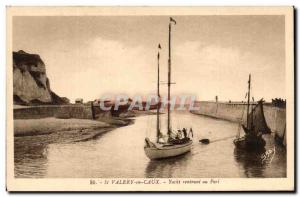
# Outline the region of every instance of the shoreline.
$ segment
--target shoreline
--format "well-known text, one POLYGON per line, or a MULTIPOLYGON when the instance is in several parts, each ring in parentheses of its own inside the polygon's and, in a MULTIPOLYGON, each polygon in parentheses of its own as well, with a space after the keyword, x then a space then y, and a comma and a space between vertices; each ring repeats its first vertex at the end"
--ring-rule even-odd
POLYGON ((130 112, 122 114, 120 117, 109 117, 101 116, 94 120, 92 119, 70 118, 62 119, 64 118, 50 117, 37 118, 21 119, 14 119, 14 137, 18 138, 27 137, 53 135, 63 136, 67 136, 75 142, 78 141, 85 141, 96 137, 106 132, 120 127, 127 126, 134 123, 135 116, 136 117, 147 115, 151 115, 156 114, 152 112, 138 111, 135 110, 130 112))
POLYGON ((86 141, 93 139, 109 131, 111 131, 117 128, 129 125, 135 121, 133 119, 121 118, 114 118, 94 120, 84 119, 59 119, 52 117, 48 118, 34 119, 14 119, 14 137, 16 141, 22 140, 29 138, 41 138, 42 143, 64 143, 86 141))
POLYGON ((52 117, 48 118, 34 119, 20 119, 14 120, 14 136, 28 136, 37 135, 50 134, 56 132, 68 131, 75 130, 96 129, 108 128, 110 125, 106 123, 99 121, 88 120, 80 119, 59 119, 52 117))

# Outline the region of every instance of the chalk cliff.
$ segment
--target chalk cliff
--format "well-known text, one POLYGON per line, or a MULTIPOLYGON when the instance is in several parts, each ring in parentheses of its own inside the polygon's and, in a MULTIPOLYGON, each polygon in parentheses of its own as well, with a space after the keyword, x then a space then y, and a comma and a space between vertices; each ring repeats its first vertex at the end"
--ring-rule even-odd
POLYGON ((68 103, 68 99, 59 97, 55 93, 51 91, 50 86, 49 79, 47 78, 45 65, 39 55, 34 54, 30 54, 21 50, 17 52, 13 52, 13 88, 14 104, 25 104, 29 105, 36 104, 64 104, 68 103))

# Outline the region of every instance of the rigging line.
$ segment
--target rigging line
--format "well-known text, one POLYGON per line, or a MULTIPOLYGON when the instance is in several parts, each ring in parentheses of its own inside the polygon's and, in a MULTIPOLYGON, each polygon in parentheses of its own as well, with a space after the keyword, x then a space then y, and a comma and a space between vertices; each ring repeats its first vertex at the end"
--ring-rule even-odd
POLYGON ((148 137, 149 123, 149 117, 147 117, 146 120, 146 136, 148 137))
POLYGON ((146 134, 149 138, 151 133, 152 121, 151 116, 147 116, 147 125, 146 134))
POLYGON ((243 122, 244 115, 245 111, 245 106, 243 106, 242 109, 242 115, 239 121, 240 121, 238 125, 238 132, 237 134, 240 138, 241 125, 243 122))

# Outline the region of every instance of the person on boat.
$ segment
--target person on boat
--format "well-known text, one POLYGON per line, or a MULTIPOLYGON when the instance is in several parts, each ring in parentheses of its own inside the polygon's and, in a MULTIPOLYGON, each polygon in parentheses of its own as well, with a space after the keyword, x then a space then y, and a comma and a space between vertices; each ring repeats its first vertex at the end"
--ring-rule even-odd
POLYGON ((193 132, 192 128, 190 128, 189 135, 190 137, 190 133, 193 138, 193 132))
POLYGON ((182 131, 180 130, 177 131, 176 139, 181 139, 182 137, 182 131))
POLYGON ((187 133, 186 128, 183 128, 182 133, 183 131, 184 137, 185 138, 187 138, 187 133))

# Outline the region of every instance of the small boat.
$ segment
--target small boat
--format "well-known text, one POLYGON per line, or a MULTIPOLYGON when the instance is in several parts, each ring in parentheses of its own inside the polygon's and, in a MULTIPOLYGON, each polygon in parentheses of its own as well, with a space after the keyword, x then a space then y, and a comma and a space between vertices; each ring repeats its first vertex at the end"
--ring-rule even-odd
MULTIPOLYGON (((159 50, 157 56, 158 72, 157 91, 157 95, 159 99, 159 104, 157 107, 157 111, 156 113, 157 117, 156 138, 156 142, 151 142, 150 138, 145 138, 145 143, 144 150, 147 157, 152 160, 157 159, 161 159, 173 157, 181 155, 186 153, 190 151, 192 146, 193 141, 188 136, 185 129, 182 129, 184 136, 183 138, 177 136, 176 134, 174 138, 174 133, 172 130, 171 122, 170 103, 170 98, 171 76, 171 47, 170 49, 171 43, 171 27, 172 23, 176 24, 176 21, 170 17, 169 30, 169 48, 168 71, 168 94, 167 117, 167 141, 161 142, 162 135, 160 127, 160 111, 159 113, 160 108, 159 75, 159 61, 160 55, 159 50)), ((162 49, 161 48, 160 43, 158 46, 158 50, 162 49)), ((192 130, 190 128, 190 133, 192 130)))
POLYGON ((210 142, 210 140, 208 139, 202 139, 198 141, 201 142, 203 144, 209 144, 210 142))
POLYGON ((233 141, 236 147, 236 148, 251 151, 255 151, 264 150, 266 143, 262 136, 265 134, 267 134, 271 133, 271 131, 267 124, 264 116, 263 107, 263 99, 257 102, 257 104, 253 107, 254 104, 251 105, 252 110, 249 114, 250 106, 250 95, 251 79, 251 75, 249 75, 248 87, 248 91, 247 96, 248 94, 247 111, 247 117, 246 124, 244 124, 240 123, 239 128, 241 128, 242 127, 244 131, 245 135, 241 137, 239 132, 238 136, 233 141))

